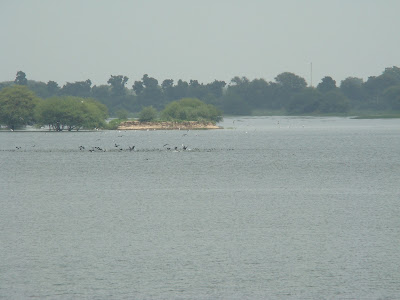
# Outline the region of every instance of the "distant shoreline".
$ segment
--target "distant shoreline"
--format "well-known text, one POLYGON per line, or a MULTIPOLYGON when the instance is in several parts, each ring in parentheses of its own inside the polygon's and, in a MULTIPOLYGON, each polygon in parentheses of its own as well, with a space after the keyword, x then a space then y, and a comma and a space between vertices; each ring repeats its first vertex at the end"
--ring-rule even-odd
POLYGON ((190 130, 213 129, 222 129, 222 127, 218 126, 211 122, 189 121, 178 122, 168 121, 143 122, 138 121, 125 121, 120 124, 117 129, 120 130, 190 130))

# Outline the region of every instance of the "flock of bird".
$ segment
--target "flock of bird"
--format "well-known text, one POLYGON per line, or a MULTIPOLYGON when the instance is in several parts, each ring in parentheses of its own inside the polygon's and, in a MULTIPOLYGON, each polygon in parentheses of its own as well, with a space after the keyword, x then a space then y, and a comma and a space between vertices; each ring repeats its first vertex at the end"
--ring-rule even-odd
MULTIPOLYGON (((137 149, 135 145, 126 146, 122 146, 115 141, 113 141, 114 145, 106 148, 104 147, 95 146, 90 147, 82 145, 78 146, 78 150, 74 151, 85 152, 142 152, 165 151, 175 152, 188 151, 203 151, 208 152, 213 151, 218 149, 205 149, 201 150, 198 148, 189 149, 188 145, 183 144, 180 146, 171 145, 166 142, 162 147, 149 149, 137 149)), ((26 148, 23 148, 17 145, 13 151, 30 151, 26 148)), ((63 149, 60 151, 73 151, 73 149, 63 149)), ((188 134, 186 133, 181 136, 187 136, 188 134)), ((117 136, 122 138, 122 135, 117 136)), ((233 150, 232 148, 227 150, 233 150)), ((30 146, 35 147, 36 145, 30 146)), ((100 139, 97 140, 100 141, 100 139)), ((38 151, 40 150, 36 149, 38 151)))
MULTIPOLYGON (((128 148, 121 147, 121 146, 115 143, 113 148, 108 149, 96 146, 94 147, 88 148, 82 145, 78 146, 79 151, 98 152, 111 152, 116 151, 120 152, 125 151, 130 151, 130 152, 135 150, 135 145, 131 146, 128 146, 128 148)), ((190 151, 193 149, 189 149, 188 146, 182 144, 181 148, 177 146, 173 147, 166 147, 170 145, 168 144, 164 144, 163 149, 152 149, 155 150, 160 150, 158 151, 164 150, 176 152, 185 151, 190 151)), ((21 146, 16 146, 14 151, 19 150, 23 150, 21 146)), ((141 151, 150 151, 145 149, 141 151)), ((35 145, 31 146, 35 148, 35 145)), ((193 150, 199 150, 197 148, 193 150)), ((141 150, 136 150, 139 151, 141 150)))
MULTIPOLYGON (((81 151, 98 152, 109 152, 116 151, 120 152, 124 151, 128 151, 130 152, 135 151, 135 145, 129 146, 126 148, 117 143, 114 143, 114 146, 108 149, 103 148, 96 146, 97 147, 92 147, 88 149, 84 146, 79 146, 79 150, 81 151)), ((167 151, 178 152, 183 151, 200 150, 198 149, 191 149, 186 145, 182 144, 181 148, 177 146, 172 147, 167 143, 162 146, 162 149, 152 149, 153 151, 155 150, 162 151, 166 150, 167 151)), ((136 148, 136 151, 150 151, 149 149, 137 150, 136 148)), ((187 136, 188 134, 186 133, 181 136, 187 136)), ((121 137, 124 135, 120 135, 117 137, 121 137)))
MULTIPOLYGON (((135 145, 129 146, 127 147, 129 148, 120 147, 122 146, 116 143, 115 143, 113 148, 109 149, 102 148, 97 146, 89 148, 88 150, 85 146, 79 146, 79 150, 81 151, 98 152, 103 152, 120 151, 118 152, 126 151, 130 151, 130 152, 135 150, 135 145)), ((164 144, 163 146, 163 150, 178 152, 183 151, 189 151, 193 149, 188 148, 188 146, 182 144, 181 148, 177 146, 173 147, 169 147, 168 148, 169 144, 164 144)), ((152 150, 156 150, 158 149, 154 149, 152 150)))

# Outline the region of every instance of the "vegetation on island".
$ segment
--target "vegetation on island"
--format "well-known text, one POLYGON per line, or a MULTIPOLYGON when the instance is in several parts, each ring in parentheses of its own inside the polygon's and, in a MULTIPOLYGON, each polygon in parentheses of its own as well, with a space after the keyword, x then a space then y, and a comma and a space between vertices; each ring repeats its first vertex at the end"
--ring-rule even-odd
POLYGON ((147 106, 149 107, 144 107, 139 114, 139 121, 142 122, 151 122, 157 119, 158 112, 157 111, 153 106, 147 106))
MULTIPOLYGON (((212 105, 206 104, 198 99, 192 98, 185 98, 180 100, 171 102, 160 113, 153 106, 144 107, 139 113, 138 121, 142 123, 166 123, 180 123, 195 122, 199 125, 201 124, 206 125, 213 124, 213 125, 222 120, 222 112, 212 105)), ((129 120, 121 118, 110 121, 109 128, 116 129, 121 124, 129 120)))
POLYGON ((38 124, 48 125, 55 130, 74 130, 107 127, 104 121, 108 114, 121 120, 137 115, 142 120, 152 120, 158 117, 168 119, 201 119, 207 117, 217 123, 223 115, 357 115, 365 117, 396 117, 400 116, 400 68, 394 66, 386 68, 379 76, 370 76, 365 82, 362 78, 348 77, 338 84, 332 77, 326 75, 316 87, 308 85, 305 79, 290 72, 279 73, 272 82, 261 78, 250 80, 245 77, 235 76, 229 83, 219 80, 204 84, 195 80, 185 81, 180 79, 176 82, 172 79, 166 79, 161 82, 147 74, 128 87, 129 77, 122 75, 111 75, 106 84, 93 85, 91 80, 68 82, 62 86, 52 80, 45 82, 29 80, 23 71, 18 71, 14 81, 0 82, 0 124, 13 129, 19 126, 38 124), (185 100, 178 104, 183 99, 196 99, 203 104, 196 106, 185 105, 185 100))
POLYGON ((173 101, 167 105, 160 113, 152 106, 145 107, 140 111, 138 120, 141 122, 168 121, 180 122, 185 121, 210 122, 215 124, 216 123, 222 121, 222 112, 214 106, 210 104, 207 104, 195 98, 184 98, 180 100, 173 101))
MULTIPOLYGON (((129 113, 125 110, 118 111, 118 118, 106 123, 108 116, 108 111, 106 106, 92 98, 88 98, 72 96, 55 96, 44 99, 40 99, 24 85, 14 85, 5 88, 0 91, 0 123, 13 130, 22 126, 35 124, 37 127, 48 126, 49 130, 60 131, 66 130, 71 131, 73 130, 103 128, 108 129, 117 129, 121 122, 126 121, 129 113)), ((217 122, 222 119, 221 112, 211 105, 203 102, 197 99, 186 98, 178 101, 171 102, 160 114, 153 106, 144 107, 139 114, 139 121, 144 122, 159 121, 158 116, 162 116, 162 120, 175 121, 198 121, 217 122)))
POLYGON ((198 99, 192 98, 185 98, 178 101, 174 101, 168 104, 165 108, 161 113, 161 118, 165 120, 172 121, 188 121, 211 122, 216 123, 222 121, 222 112, 214 106, 210 104, 206 104, 198 99))

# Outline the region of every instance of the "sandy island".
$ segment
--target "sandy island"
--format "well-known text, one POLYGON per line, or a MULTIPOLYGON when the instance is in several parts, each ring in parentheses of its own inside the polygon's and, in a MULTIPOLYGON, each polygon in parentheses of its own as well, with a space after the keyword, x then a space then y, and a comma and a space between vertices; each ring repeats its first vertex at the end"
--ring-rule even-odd
POLYGON ((124 121, 118 126, 117 130, 185 130, 208 129, 221 129, 222 127, 216 125, 211 122, 186 121, 182 122, 151 122, 128 121, 124 121))

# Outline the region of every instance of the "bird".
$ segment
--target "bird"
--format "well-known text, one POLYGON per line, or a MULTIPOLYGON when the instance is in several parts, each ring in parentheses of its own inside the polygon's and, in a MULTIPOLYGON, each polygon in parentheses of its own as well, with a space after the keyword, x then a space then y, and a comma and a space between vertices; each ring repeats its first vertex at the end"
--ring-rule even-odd
POLYGON ((164 144, 163 147, 167 146, 168 144, 169 146, 168 142, 167 144, 164 144))
POLYGON ((134 150, 135 146, 131 146, 133 147, 129 146, 129 150, 132 151, 134 150))

